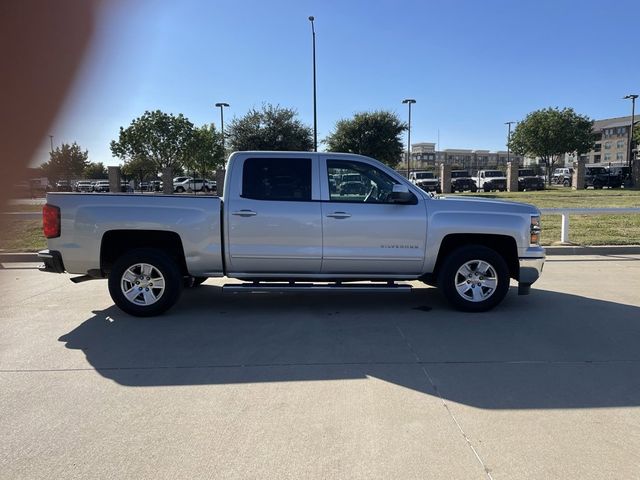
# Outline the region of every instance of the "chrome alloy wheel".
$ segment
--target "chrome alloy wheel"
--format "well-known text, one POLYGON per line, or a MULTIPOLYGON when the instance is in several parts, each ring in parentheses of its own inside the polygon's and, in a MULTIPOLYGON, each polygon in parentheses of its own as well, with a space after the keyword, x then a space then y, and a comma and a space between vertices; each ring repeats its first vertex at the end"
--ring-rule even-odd
POLYGON ((151 264, 143 263, 137 263, 126 269, 121 278, 120 284, 122 292, 127 300, 135 305, 148 306, 157 302, 162 296, 165 290, 165 279, 161 272, 151 264))
POLYGON ((470 260, 463 264, 457 271, 455 277, 455 284, 457 292, 463 299, 472 302, 480 302, 486 300, 492 296, 496 290, 498 283, 498 278, 497 273, 494 267, 486 261, 478 260, 470 260))

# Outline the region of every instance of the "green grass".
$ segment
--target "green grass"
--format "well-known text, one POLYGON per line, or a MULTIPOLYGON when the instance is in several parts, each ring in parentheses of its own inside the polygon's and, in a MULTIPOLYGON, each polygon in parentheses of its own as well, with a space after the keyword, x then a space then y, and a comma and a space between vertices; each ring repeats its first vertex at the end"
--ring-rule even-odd
POLYGON ((46 240, 42 231, 42 222, 40 219, 34 220, 12 220, 5 223, 0 233, 0 250, 12 252, 34 252, 46 248, 46 240))
MULTIPOLYGON (((488 193, 480 192, 473 194, 467 192, 462 195, 522 202, 532 204, 539 208, 598 208, 621 207, 640 207, 640 191, 636 190, 607 189, 599 190, 582 190, 574 191, 568 188, 552 188, 544 191, 528 192, 494 192, 488 193)), ((640 214, 626 214, 622 215, 570 215, 570 242, 581 245, 640 245, 640 214)), ((542 215, 542 222, 543 231, 542 238, 542 245, 550 245, 559 242, 561 230, 561 215, 542 215)))

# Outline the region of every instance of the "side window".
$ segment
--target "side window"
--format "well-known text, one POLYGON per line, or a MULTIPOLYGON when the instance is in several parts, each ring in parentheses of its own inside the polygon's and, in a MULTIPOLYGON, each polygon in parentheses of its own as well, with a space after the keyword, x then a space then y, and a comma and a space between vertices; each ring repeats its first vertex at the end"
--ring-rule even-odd
POLYGON ((310 201, 312 188, 311 158, 250 158, 244 161, 242 189, 242 197, 260 200, 297 201, 310 201))
POLYGON ((393 185, 398 183, 388 175, 374 166, 359 162, 343 160, 327 160, 328 177, 330 197, 330 201, 334 202, 381 203, 390 203, 390 197, 393 190, 393 185))

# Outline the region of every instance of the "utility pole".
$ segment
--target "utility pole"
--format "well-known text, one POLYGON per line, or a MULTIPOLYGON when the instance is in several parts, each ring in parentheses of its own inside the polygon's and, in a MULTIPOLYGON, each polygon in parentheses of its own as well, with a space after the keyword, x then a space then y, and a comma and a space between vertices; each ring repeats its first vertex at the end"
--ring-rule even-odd
POLYGON ((410 176, 410 162, 411 140, 411 105, 416 103, 416 99, 405 99, 401 102, 404 104, 408 104, 408 134, 407 157, 407 180, 410 176))
POLYGON ((227 103, 221 102, 215 104, 215 107, 219 107, 220 109, 221 123, 221 135, 223 154, 224 156, 225 148, 224 125, 224 117, 223 108, 231 106, 227 103))
POLYGON ((505 122, 505 125, 508 125, 508 129, 507 150, 508 155, 507 156, 507 163, 511 162, 510 161, 510 145, 511 129, 511 125, 518 122, 513 121, 512 121, 505 122))
POLYGON ((317 109, 316 86, 316 41, 314 24, 315 16, 309 16, 308 18, 311 23, 312 29, 312 38, 313 60, 313 100, 314 134, 314 152, 317 152, 317 109))
POLYGON ((632 107, 631 124, 628 137, 628 157, 629 175, 632 183, 633 181, 633 176, 632 171, 633 165, 632 160, 633 152, 632 148, 633 138, 633 133, 635 121, 635 102, 638 97, 638 94, 629 94, 622 98, 625 99, 630 99, 632 102, 632 107))

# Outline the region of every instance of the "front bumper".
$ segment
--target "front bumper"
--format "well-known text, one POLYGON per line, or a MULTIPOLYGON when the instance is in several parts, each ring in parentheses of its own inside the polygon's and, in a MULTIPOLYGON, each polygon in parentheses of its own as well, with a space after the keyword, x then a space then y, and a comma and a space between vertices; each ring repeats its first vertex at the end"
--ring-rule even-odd
POLYGON ((545 260, 545 257, 537 257, 535 258, 519 258, 519 288, 518 293, 522 295, 528 294, 531 285, 536 282, 542 273, 545 260))
POLYGON ((61 254, 57 251, 47 250, 43 250, 38 252, 38 258, 44 262, 44 266, 39 269, 40 271, 54 273, 64 273, 65 269, 62 258, 61 254))

